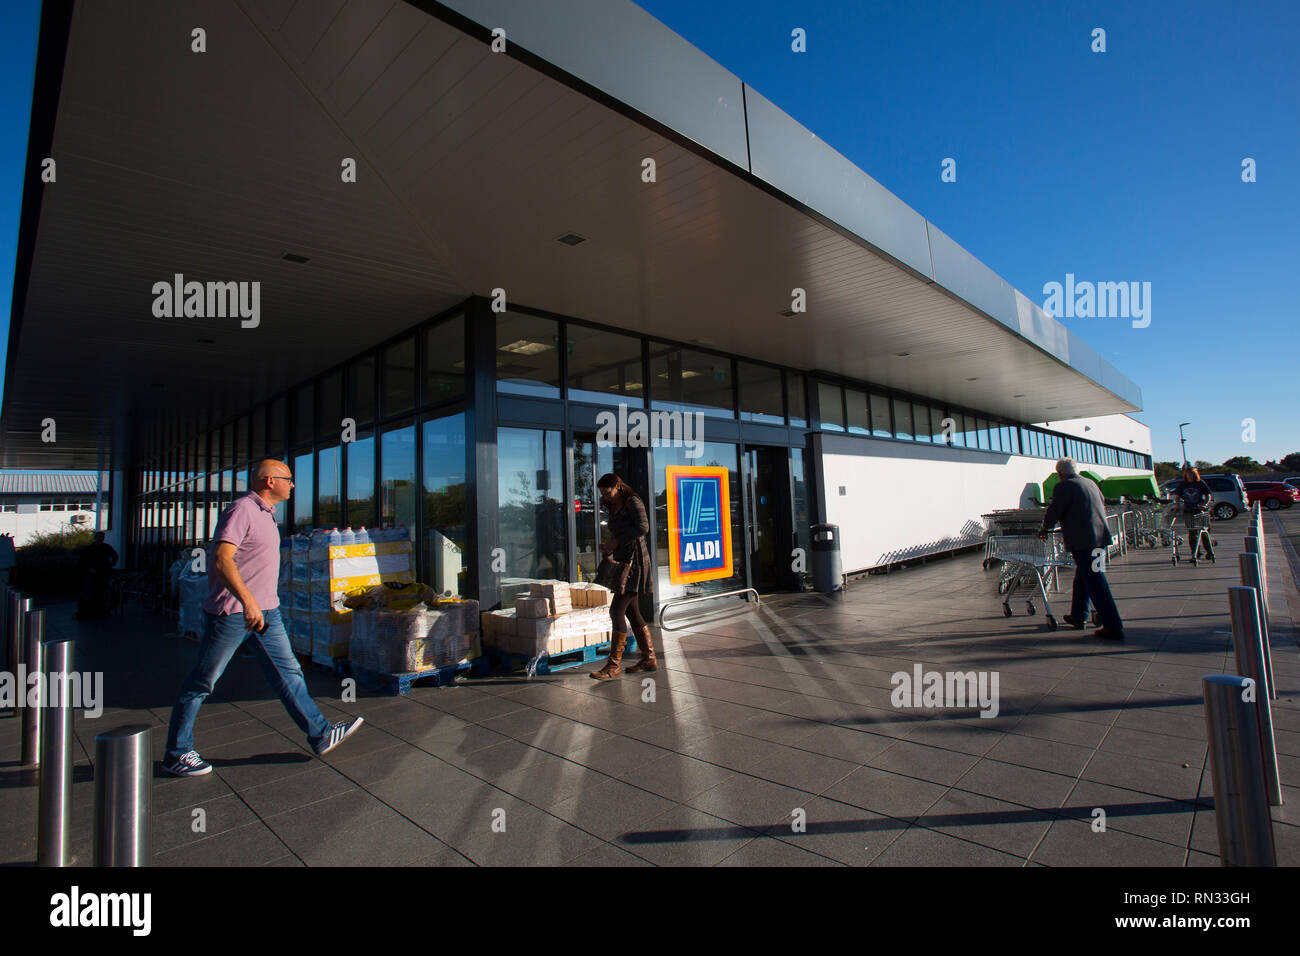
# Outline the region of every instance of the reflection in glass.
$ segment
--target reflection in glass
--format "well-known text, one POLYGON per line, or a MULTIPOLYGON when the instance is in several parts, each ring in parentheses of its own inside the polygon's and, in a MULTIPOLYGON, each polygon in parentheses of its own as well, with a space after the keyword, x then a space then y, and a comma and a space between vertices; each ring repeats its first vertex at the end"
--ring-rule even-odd
POLYGON ((559 398, 559 323, 554 320, 513 312, 505 312, 497 316, 496 344, 497 392, 559 398))
POLYGON ((380 489, 380 522, 383 527, 406 526, 408 538, 413 538, 416 522, 415 426, 408 420, 382 433, 380 457, 382 471, 380 489))
POLYGON ((727 357, 651 342, 650 347, 650 371, 653 408, 670 411, 700 411, 709 416, 732 418, 735 414, 735 399, 732 383, 731 360, 727 357))
POLYGON ((347 503, 346 522, 355 530, 361 527, 372 527, 375 523, 375 439, 372 432, 358 432, 358 440, 348 444, 346 469, 347 475, 346 495, 347 503))
POLYGON ((313 526, 312 508, 313 504, 312 490, 313 486, 313 457, 310 450, 296 456, 293 467, 294 480, 295 484, 291 500, 293 507, 293 527, 296 532, 309 531, 313 526))
POLYGON ((560 431, 504 428, 498 428, 498 512, 500 545, 505 551, 505 575, 503 579, 553 578, 567 581, 567 514, 563 505, 563 479, 564 463, 560 431))
POLYGON ((781 370, 746 362, 738 362, 737 371, 740 394, 740 419, 748 421, 776 424, 785 424, 782 388, 782 375, 781 370))
POLYGON ((843 432, 845 428, 842 389, 838 386, 821 382, 817 384, 820 419, 822 429, 830 431, 843 432))
POLYGON ((614 395, 630 405, 643 406, 645 392, 642 368, 641 341, 635 337, 569 324, 566 330, 568 345, 568 398, 575 400, 609 402, 609 395, 614 395))
POLYGON ((337 444, 329 447, 321 448, 318 454, 318 479, 316 497, 317 517, 318 527, 330 529, 341 526, 343 519, 341 477, 341 449, 337 444))
POLYGON ((424 404, 434 404, 462 397, 465 392, 465 361, 464 316, 457 315, 433 326, 424 333, 426 371, 423 400, 424 404))
POLYGON ((410 337, 384 350, 383 393, 382 416, 387 417, 407 411, 414 407, 416 371, 415 362, 415 337, 410 337))
POLYGON ((426 420, 422 425, 424 534, 422 580, 439 593, 467 594, 466 461, 465 414, 458 412, 443 417, 426 420))

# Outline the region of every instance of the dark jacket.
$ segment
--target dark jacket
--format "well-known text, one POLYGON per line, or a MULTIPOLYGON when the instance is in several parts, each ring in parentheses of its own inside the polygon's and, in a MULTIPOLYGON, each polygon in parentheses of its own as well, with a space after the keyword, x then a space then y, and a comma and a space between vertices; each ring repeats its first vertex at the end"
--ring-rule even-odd
POLYGON ((1205 481, 1193 482, 1183 480, 1174 488, 1173 497, 1179 501, 1181 512, 1188 514, 1198 514, 1204 511, 1209 505, 1213 498, 1213 491, 1205 481))
POLYGON ((618 511, 611 513, 608 523, 608 532, 616 546, 611 556, 616 561, 631 562, 633 566, 624 593, 652 593, 654 577, 647 544, 649 525, 646 509, 640 497, 633 493, 618 511))
POLYGON ((1061 480, 1054 489, 1051 502, 1043 519, 1042 529, 1050 531, 1059 521, 1066 547, 1070 552, 1087 551, 1111 545, 1112 537, 1106 523, 1105 502, 1096 483, 1079 474, 1061 480))

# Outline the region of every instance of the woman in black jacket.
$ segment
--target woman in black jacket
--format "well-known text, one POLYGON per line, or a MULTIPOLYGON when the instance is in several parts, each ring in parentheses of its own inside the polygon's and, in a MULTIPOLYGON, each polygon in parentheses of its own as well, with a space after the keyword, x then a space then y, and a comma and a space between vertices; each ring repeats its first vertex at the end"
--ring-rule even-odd
POLYGON ((609 511, 608 531, 611 539, 601 545, 601 553, 620 563, 627 563, 631 565, 626 584, 620 589, 615 588, 611 607, 612 633, 610 654, 603 668, 588 675, 594 679, 605 680, 618 676, 629 624, 641 648, 641 659, 627 669, 629 673, 658 670, 650 629, 639 609, 639 594, 653 592, 653 573, 647 543, 649 524, 646 509, 641 499, 621 477, 611 473, 603 476, 597 482, 601 502, 609 511))
MULTIPOLYGON (((1179 503, 1180 511, 1189 525, 1191 516, 1201 514, 1213 505, 1213 491, 1201 477, 1199 471, 1192 466, 1184 467, 1183 478, 1175 488, 1171 496, 1179 503)), ((1189 529, 1188 541, 1194 560, 1198 558, 1202 545, 1211 561, 1215 559, 1212 539, 1207 529, 1189 529)))

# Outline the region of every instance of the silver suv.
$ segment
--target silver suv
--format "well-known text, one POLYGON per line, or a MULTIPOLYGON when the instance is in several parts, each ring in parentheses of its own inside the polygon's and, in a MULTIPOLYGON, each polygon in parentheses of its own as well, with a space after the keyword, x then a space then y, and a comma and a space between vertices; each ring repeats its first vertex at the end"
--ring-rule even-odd
MULTIPOLYGON (((1229 520, 1235 517, 1238 513, 1249 510, 1244 485, 1237 474, 1202 474, 1202 480, 1211 488, 1213 501, 1211 512, 1215 520, 1229 520)), ((1172 494, 1173 490, 1182 481, 1180 477, 1165 482, 1160 486, 1162 493, 1167 496, 1172 494)))

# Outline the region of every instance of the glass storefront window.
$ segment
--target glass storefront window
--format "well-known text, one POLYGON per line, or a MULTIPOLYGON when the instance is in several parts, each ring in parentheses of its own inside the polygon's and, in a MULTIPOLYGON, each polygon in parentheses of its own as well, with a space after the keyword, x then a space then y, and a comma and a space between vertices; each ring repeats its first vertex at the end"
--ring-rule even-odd
POLYGON ((426 369, 423 400, 424 404, 433 404, 463 397, 465 393, 465 358, 464 317, 458 315, 437 324, 424 332, 425 359, 426 369))
POLYGON ((820 382, 817 384, 819 412, 822 430, 841 432, 845 430, 844 414, 841 387, 820 382))
POLYGON ((928 406, 920 404, 913 404, 913 420, 916 440, 928 443, 932 441, 929 421, 930 411, 928 406))
POLYGON ((295 484, 291 500, 293 520, 292 525, 295 532, 309 531, 313 526, 312 508, 313 504, 313 455, 309 450, 297 455, 294 460, 293 471, 295 484))
POLYGON ((413 540, 416 524, 416 441, 414 424, 408 419, 382 432, 380 452, 381 473, 380 480, 380 522, 383 527, 406 526, 408 539, 413 540))
MULTIPOLYGON (((387 417, 409 411, 414 407, 416 376, 415 343, 413 336, 383 350, 383 376, 382 380, 383 398, 381 410, 383 416, 387 417)), ((412 489, 415 480, 412 476, 412 489)))
POLYGON ((735 402, 730 358, 653 342, 650 345, 651 407, 667 411, 700 412, 710 416, 730 418, 735 416, 735 402))
POLYGON ((355 530, 362 526, 369 528, 376 524, 375 470, 375 439, 372 431, 359 432, 358 440, 348 443, 346 472, 347 476, 346 494, 347 506, 345 521, 355 530))
POLYGON ((939 444, 946 444, 949 436, 943 426, 945 416, 942 408, 931 406, 930 411, 931 433, 933 442, 939 444))
POLYGON ((568 580, 567 551, 567 513, 564 507, 564 461, 560 431, 502 427, 498 429, 498 499, 499 544, 505 551, 505 571, 501 582, 510 584, 510 579, 549 578, 568 580))
POLYGON ((704 442, 702 454, 698 458, 690 459, 685 456, 686 448, 662 447, 653 449, 653 465, 655 477, 656 547, 654 556, 658 564, 655 598, 659 602, 687 594, 704 594, 733 589, 743 586, 746 548, 742 514, 743 505, 737 446, 724 443, 704 442), (668 538, 666 469, 668 465, 679 466, 688 465, 725 466, 729 472, 730 519, 732 540, 733 575, 729 578, 675 585, 670 582, 670 556, 668 538))
POLYGON ((342 526, 343 518, 341 477, 341 450, 339 445, 319 449, 317 454, 316 517, 318 527, 330 529, 342 526))
POLYGON ((573 400, 608 403, 610 394, 629 404, 643 407, 645 393, 642 359, 641 341, 636 337, 608 332, 570 323, 566 328, 568 360, 568 397, 573 400))
POLYGON ((267 449, 269 457, 280 458, 285 454, 286 439, 285 422, 287 403, 285 397, 280 397, 270 403, 267 424, 267 449))
POLYGON ((342 421, 344 417, 343 376, 341 371, 336 371, 325 376, 319 381, 317 389, 317 409, 315 431, 315 436, 318 440, 335 441, 340 439, 342 432, 342 421))
POLYGON ((873 437, 893 437, 892 424, 889 399, 883 395, 876 393, 871 393, 869 397, 869 407, 871 418, 871 433, 873 437))
POLYGON ((367 425, 373 421, 375 410, 375 388, 376 364, 374 356, 368 356, 353 363, 348 369, 347 384, 347 398, 344 409, 347 417, 353 418, 358 425, 367 425))
POLYGON ((807 418, 805 390, 805 379, 803 375, 794 373, 786 373, 786 385, 789 416, 789 424, 793 427, 807 427, 807 418))
POLYGON ((233 464, 237 467, 248 464, 249 459, 249 453, 248 449, 250 432, 249 418, 246 414, 236 421, 235 434, 235 451, 233 464))
POLYGON ((251 437, 252 445, 250 462, 256 463, 270 456, 266 436, 266 406, 258 406, 251 415, 251 437))
POLYGON ((590 439, 591 435, 575 438, 573 445, 573 491, 575 519, 576 580, 587 582, 592 581, 600 559, 599 548, 606 516, 599 505, 596 483, 603 474, 615 473, 629 480, 629 449, 622 445, 598 444, 590 439))
POLYGON ((868 398, 866 393, 855 389, 845 389, 845 395, 847 410, 847 429, 850 434, 869 436, 871 434, 868 398))
MULTIPOLYGON (((792 506, 797 548, 802 548, 805 555, 811 554, 810 523, 809 503, 805 475, 805 451, 801 448, 790 448, 790 460, 793 494, 792 506)), ((800 587, 807 587, 811 582, 811 572, 806 570, 798 573, 800 587)))
POLYGON ((424 529, 422 580, 432 586, 437 593, 467 594, 468 588, 468 552, 466 498, 466 455, 465 416, 462 411, 446 416, 425 420, 422 425, 422 490, 424 529))
POLYGON ((236 462, 235 428, 233 422, 225 424, 222 429, 221 462, 221 468, 226 469, 233 468, 236 462))
POLYGON ((313 435, 315 407, 315 397, 314 386, 311 382, 295 390, 293 400, 292 444, 297 445, 308 444, 312 441, 313 435))
POLYGON ((782 377, 781 370, 738 360, 737 373, 740 395, 740 419, 748 421, 781 425, 785 423, 782 377))
POLYGON ((912 411, 910 402, 898 399, 893 399, 893 406, 895 438, 911 440, 913 436, 912 411))
POLYGON ((496 357, 497 391, 503 393, 559 398, 560 393, 559 354, 559 323, 555 320, 508 311, 497 316, 496 333, 496 357))

